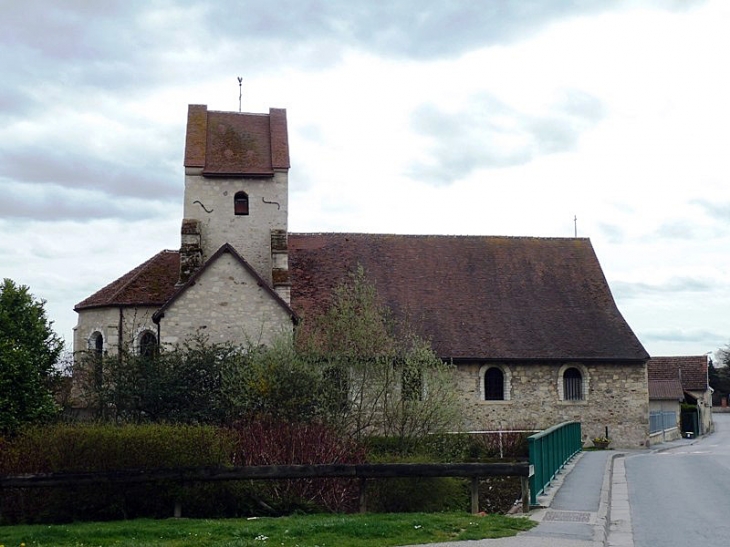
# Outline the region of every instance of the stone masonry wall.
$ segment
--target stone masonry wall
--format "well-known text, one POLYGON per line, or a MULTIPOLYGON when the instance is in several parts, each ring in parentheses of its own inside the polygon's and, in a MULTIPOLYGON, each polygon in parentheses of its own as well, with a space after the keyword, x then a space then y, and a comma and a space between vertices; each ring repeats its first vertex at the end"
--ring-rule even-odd
POLYGON ((230 253, 225 253, 208 267, 192 286, 182 293, 167 310, 160 322, 161 343, 172 346, 198 334, 206 335, 211 343, 258 344, 269 344, 282 333, 291 333, 292 322, 287 313, 274 299, 271 294, 258 285, 257 281, 230 253))
POLYGON ((502 428, 531 428, 542 429, 566 421, 573 420, 581 422, 584 442, 590 447, 590 439, 604 434, 607 426, 614 447, 634 448, 645 446, 649 435, 648 411, 649 407, 646 365, 606 364, 577 364, 584 372, 585 398, 580 401, 560 401, 561 383, 559 364, 500 364, 509 379, 509 390, 504 401, 484 401, 480 388, 480 364, 464 364, 457 367, 456 377, 465 408, 465 427, 469 430, 480 430, 502 428))
POLYGON ((127 350, 133 350, 137 348, 138 340, 142 332, 148 330, 157 335, 157 327, 152 320, 152 314, 158 309, 154 307, 122 307, 107 307, 95 309, 80 310, 77 325, 74 329, 73 342, 74 353, 88 350, 91 336, 95 332, 100 332, 103 336, 105 352, 113 354, 117 353, 120 342, 119 329, 121 320, 122 333, 121 343, 127 350))
POLYGON ((279 171, 271 178, 226 178, 204 177, 197 171, 186 169, 185 185, 184 218, 200 220, 203 261, 208 260, 224 243, 230 243, 259 273, 268 283, 272 285, 271 230, 287 231, 288 199, 288 173, 279 171), (249 215, 234 215, 234 195, 240 191, 246 192, 249 200, 249 215))

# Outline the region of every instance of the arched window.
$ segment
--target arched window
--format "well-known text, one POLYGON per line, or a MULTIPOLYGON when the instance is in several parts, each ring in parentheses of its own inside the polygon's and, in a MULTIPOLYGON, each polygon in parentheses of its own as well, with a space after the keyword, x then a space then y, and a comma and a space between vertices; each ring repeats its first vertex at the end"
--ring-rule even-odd
POLYGON ((509 367, 504 365, 490 364, 486 364, 481 367, 479 371, 479 398, 483 401, 509 401, 511 398, 511 372, 509 367))
POLYGON ((564 400, 584 400, 583 385, 583 376, 580 370, 575 367, 568 367, 563 373, 563 396, 564 400))
POLYGON ((102 333, 96 330, 89 338, 89 349, 92 355, 92 361, 94 382, 97 389, 101 387, 103 382, 103 363, 104 341, 102 333))
POLYGON ((143 357, 150 358, 154 356, 157 350, 157 340, 156 335, 149 331, 144 331, 139 337, 139 354, 143 357))
POLYGON ((504 400, 504 375, 501 369, 497 367, 490 367, 486 372, 484 376, 484 394, 485 400, 504 400))
POLYGON ((249 215, 249 199, 247 193, 240 191, 235 194, 234 199, 234 211, 235 215, 249 215))
POLYGON ((103 353, 104 345, 102 332, 96 331, 92 333, 89 339, 89 349, 96 355, 101 356, 103 353))

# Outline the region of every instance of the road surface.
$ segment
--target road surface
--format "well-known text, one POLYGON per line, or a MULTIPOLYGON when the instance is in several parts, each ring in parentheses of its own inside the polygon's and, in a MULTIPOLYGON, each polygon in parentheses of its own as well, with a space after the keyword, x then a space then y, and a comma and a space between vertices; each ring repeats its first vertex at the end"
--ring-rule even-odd
POLYGON ((625 463, 635 547, 685 547, 689 545, 715 546, 730 545, 730 414, 719 414, 714 415, 716 431, 692 444, 661 451, 661 447, 650 453, 627 455, 625 463))

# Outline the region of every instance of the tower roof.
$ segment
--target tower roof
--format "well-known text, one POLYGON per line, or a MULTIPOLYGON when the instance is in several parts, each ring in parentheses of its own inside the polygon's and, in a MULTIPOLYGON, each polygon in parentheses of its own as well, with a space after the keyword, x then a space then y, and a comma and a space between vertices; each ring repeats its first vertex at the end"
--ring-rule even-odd
POLYGON ((275 171, 288 170, 290 166, 286 114, 286 109, 271 108, 268 114, 260 114, 214 111, 208 111, 207 105, 189 105, 184 164, 186 168, 202 168, 203 175, 212 176, 272 176, 275 171))

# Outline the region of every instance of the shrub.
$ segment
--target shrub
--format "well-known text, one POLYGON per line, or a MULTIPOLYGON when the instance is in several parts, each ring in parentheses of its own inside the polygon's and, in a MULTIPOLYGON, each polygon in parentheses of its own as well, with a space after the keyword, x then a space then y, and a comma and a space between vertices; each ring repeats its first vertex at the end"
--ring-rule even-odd
MULTIPOLYGON (((365 462, 365 452, 363 447, 350 438, 341 436, 332 428, 322 423, 314 422, 304 423, 283 421, 268 417, 259 417, 253 420, 237 424, 233 430, 238 442, 233 457, 233 465, 277 465, 352 464, 365 462)), ((281 514, 298 510, 307 512, 324 508, 331 511, 346 512, 354 510, 357 506, 359 489, 357 481, 346 479, 299 479, 278 481, 261 481, 257 482, 258 504, 270 513, 281 514)))
POLYGON ((425 512, 468 511, 470 502, 468 491, 468 481, 460 478, 448 477, 439 477, 431 478, 419 477, 417 478, 378 479, 371 479, 367 481, 367 510, 374 512, 425 512))
MULTIPOLYGON (((222 431, 212 427, 172 426, 154 425, 118 427, 109 425, 76 426, 61 424, 55 426, 32 428, 0 446, 0 474, 110 471, 117 470, 216 466, 229 464, 234 441, 222 431)), ((150 484, 116 485, 95 485, 70 487, 14 489, 5 493, 0 501, 0 514, 3 522, 64 522, 74 520, 103 520, 144 516, 171 517, 176 500, 190 508, 216 506, 211 500, 226 499, 225 492, 236 485, 219 485, 214 496, 209 487, 183 486, 170 481, 150 484)), ((228 513, 235 512, 236 508, 229 508, 228 513)))

